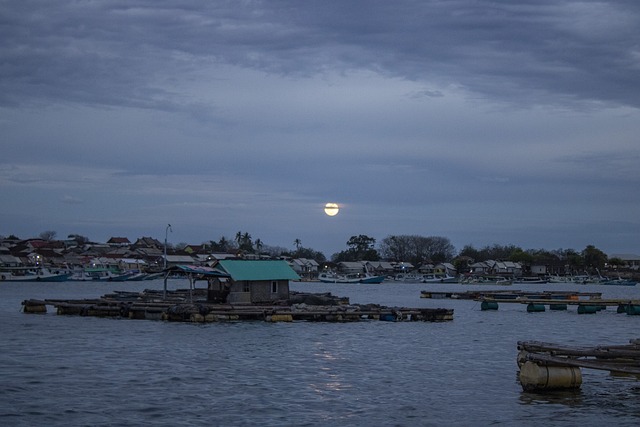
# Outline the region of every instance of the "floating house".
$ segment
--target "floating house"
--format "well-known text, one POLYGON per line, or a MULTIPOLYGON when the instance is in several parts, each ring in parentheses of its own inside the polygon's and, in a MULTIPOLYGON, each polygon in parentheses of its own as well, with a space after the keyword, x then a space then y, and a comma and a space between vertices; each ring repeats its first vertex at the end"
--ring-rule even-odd
POLYGON ((289 281, 302 279, 284 260, 221 260, 213 267, 229 277, 211 277, 208 282, 209 295, 217 295, 228 292, 226 302, 232 304, 253 304, 268 303, 281 300, 287 300, 289 296, 289 281))

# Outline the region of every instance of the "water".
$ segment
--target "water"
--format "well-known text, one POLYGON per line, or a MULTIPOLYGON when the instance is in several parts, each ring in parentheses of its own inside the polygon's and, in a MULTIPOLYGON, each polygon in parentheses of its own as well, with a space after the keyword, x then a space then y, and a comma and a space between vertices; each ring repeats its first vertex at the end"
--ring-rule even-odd
MULTIPOLYGON (((517 381, 516 348, 518 340, 535 340, 578 345, 626 344, 631 338, 640 338, 640 317, 616 313, 615 307, 593 315, 578 315, 574 307, 565 312, 527 313, 524 304, 501 304, 498 311, 481 311, 479 303, 471 301, 420 299, 420 290, 476 289, 468 286, 395 283, 376 285, 351 285, 292 282, 292 289, 346 296, 354 303, 377 303, 390 306, 454 308, 454 321, 441 323, 410 322, 304 323, 281 323, 251 322, 196 324, 67 316, 21 314, 21 300, 33 298, 94 298, 115 290, 162 289, 162 281, 119 283, 1 283, 0 289, 0 424, 14 426, 53 425, 147 425, 172 426, 187 425, 324 426, 557 425, 637 425, 640 421, 640 381, 612 376, 608 372, 584 370, 581 391, 546 394, 523 393, 517 381)), ((513 285, 513 289, 601 291, 606 298, 640 298, 640 287, 549 285, 513 285)), ((170 288, 187 287, 187 282, 169 281, 170 288)))

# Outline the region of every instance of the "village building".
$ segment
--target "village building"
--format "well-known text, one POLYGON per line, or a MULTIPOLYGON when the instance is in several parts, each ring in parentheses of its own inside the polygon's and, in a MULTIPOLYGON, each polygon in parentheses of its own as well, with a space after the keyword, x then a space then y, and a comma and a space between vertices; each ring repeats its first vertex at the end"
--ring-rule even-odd
POLYGON ((287 300, 289 296, 289 280, 300 280, 300 276, 294 271, 286 261, 282 260, 221 260, 214 267, 229 277, 213 277, 209 279, 208 288, 210 295, 218 295, 222 292, 228 292, 226 302, 233 304, 250 304, 271 303, 276 301, 287 300))
POLYGON ((132 244, 131 243, 128 238, 124 237, 112 237, 106 242, 109 246, 123 247, 127 247, 132 244))

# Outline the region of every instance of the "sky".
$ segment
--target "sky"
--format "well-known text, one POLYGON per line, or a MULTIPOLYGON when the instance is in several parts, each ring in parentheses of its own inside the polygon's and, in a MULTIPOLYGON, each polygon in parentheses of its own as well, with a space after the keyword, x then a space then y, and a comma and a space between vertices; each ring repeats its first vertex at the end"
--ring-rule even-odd
POLYGON ((349 237, 363 234, 380 241, 390 235, 446 236, 456 248, 512 244, 527 249, 582 249, 591 244, 609 254, 640 254, 640 3, 636 1, 490 0, 307 1, 83 0, 0 0, 0 234, 29 238, 51 229, 60 238, 77 233, 95 241, 146 236, 177 243, 198 244, 246 232, 266 245, 294 249, 296 241, 327 256, 346 249, 349 237), (331 218, 322 211, 326 202, 339 203, 340 213, 331 218))

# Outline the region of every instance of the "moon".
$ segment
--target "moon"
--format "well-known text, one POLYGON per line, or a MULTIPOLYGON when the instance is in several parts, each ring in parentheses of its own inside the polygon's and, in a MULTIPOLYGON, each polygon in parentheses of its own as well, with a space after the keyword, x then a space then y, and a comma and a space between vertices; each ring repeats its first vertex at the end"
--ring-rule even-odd
POLYGON ((332 216, 332 217, 338 214, 339 212, 339 205, 335 203, 326 203, 325 208, 324 206, 324 211, 328 216, 332 216))

